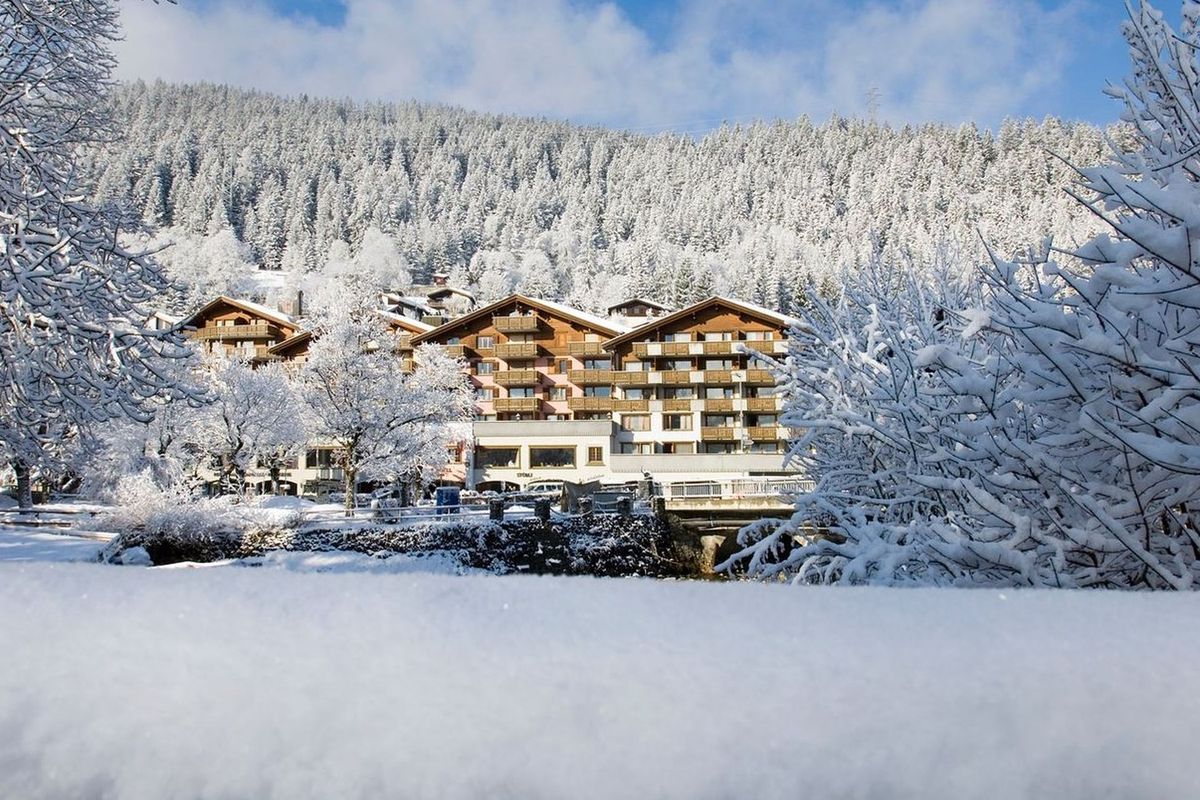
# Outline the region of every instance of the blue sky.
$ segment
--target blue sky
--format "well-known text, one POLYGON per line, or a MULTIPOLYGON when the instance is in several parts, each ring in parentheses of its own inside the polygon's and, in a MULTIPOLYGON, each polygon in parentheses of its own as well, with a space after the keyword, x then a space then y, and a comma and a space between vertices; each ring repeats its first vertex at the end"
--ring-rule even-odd
POLYGON ((395 100, 414 98, 497 112, 546 116, 644 131, 702 132, 725 120, 742 122, 757 118, 876 114, 893 122, 973 122, 993 128, 1004 116, 1061 116, 1101 123, 1114 120, 1119 108, 1100 93, 1105 81, 1124 78, 1127 54, 1118 29, 1126 14, 1121 0, 795 0, 616 0, 216 0, 180 0, 180 6, 122 3, 128 38, 119 53, 122 77, 207 80, 280 92, 395 100))

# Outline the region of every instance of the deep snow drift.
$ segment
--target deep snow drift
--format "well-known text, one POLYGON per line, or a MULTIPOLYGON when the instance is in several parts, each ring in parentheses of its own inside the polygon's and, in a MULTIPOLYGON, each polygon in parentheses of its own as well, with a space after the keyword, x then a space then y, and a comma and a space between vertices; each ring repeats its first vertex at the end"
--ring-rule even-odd
POLYGON ((0 641, 6 644, 0 679, 0 798, 81 798, 638 797, 1072 798, 1198 796, 1200 782, 1193 755, 1200 719, 1200 595, 922 590, 802 589, 764 585, 481 576, 315 574, 263 569, 148 570, 91 564, 0 564, 0 641))

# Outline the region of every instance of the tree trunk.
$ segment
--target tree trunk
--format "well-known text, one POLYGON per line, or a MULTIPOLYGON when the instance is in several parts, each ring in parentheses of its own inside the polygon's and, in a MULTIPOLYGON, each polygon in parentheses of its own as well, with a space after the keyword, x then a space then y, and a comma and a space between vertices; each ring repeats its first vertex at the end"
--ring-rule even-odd
POLYGON ((356 471, 348 467, 344 468, 345 495, 344 502, 346 517, 353 517, 356 503, 355 488, 356 490, 356 471))
POLYGON ((33 503, 31 481, 31 471, 29 466, 22 461, 18 460, 13 463, 13 467, 16 478, 17 488, 17 498, 21 513, 28 513, 32 512, 33 503))
POLYGON ((278 496, 280 492, 280 482, 281 468, 277 465, 273 465, 270 469, 271 491, 273 496, 278 496))

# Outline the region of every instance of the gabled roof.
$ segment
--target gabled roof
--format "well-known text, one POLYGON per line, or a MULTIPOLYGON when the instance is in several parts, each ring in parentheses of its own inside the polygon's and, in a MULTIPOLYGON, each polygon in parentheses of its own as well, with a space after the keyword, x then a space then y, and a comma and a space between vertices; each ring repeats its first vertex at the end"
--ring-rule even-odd
POLYGON ((402 328, 408 332, 416 334, 424 333, 433 330, 435 326, 398 314, 384 310, 380 310, 378 314, 390 324, 402 328))
POLYGON ((667 312, 671 310, 669 307, 652 300, 640 297, 634 297, 612 305, 607 308, 608 313, 612 314, 615 310, 632 305, 642 305, 662 311, 667 312))
POLYGON ((415 336, 412 340, 414 344, 430 340, 435 336, 459 329, 478 320, 490 317, 494 313, 514 303, 518 303, 544 312, 553 316, 562 317, 611 337, 626 333, 629 329, 605 318, 599 317, 577 309, 554 302, 530 298, 519 294, 514 294, 448 321, 434 330, 415 336))
POLYGON ((284 340, 273 345, 268 348, 268 353, 272 355, 279 355, 309 343, 313 336, 313 330, 304 330, 284 340))
POLYGON ((222 304, 226 304, 260 317, 268 319, 295 332, 300 327, 293 317, 260 304, 223 295, 219 295, 191 314, 184 318, 182 322, 184 327, 191 327, 194 321, 205 316, 208 312, 222 304))
POLYGON ((798 327, 802 326, 801 321, 765 307, 739 300, 722 296, 715 295, 669 314, 655 318, 621 335, 617 336, 605 343, 606 349, 617 345, 640 338, 649 332, 667 326, 684 319, 695 313, 713 307, 721 306, 744 313, 786 328, 798 327))

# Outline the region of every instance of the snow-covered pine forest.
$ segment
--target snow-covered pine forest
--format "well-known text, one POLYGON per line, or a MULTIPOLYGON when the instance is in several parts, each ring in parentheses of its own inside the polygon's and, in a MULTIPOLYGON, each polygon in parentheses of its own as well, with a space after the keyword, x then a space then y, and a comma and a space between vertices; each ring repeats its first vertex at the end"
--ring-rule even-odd
POLYGON ((1079 246, 1099 230, 1098 222, 1062 191, 1075 176, 1068 164, 1095 165, 1107 157, 1102 130, 1054 119, 1005 122, 995 134, 971 125, 902 127, 838 117, 819 124, 806 120, 719 129, 698 140, 668 133, 650 136, 550 121, 485 115, 448 107, 280 97, 210 85, 138 84, 121 87, 111 99, 127 136, 93 153, 99 196, 126 203, 177 246, 162 258, 175 273, 207 269, 205 279, 181 278, 208 291, 227 289, 244 264, 298 275, 323 267, 336 240, 356 250, 371 229, 391 235, 417 282, 444 271, 488 300, 518 290, 595 310, 635 294, 678 306, 718 291, 788 311, 802 302, 802 286, 838 283, 837 274, 872 260, 926 265, 942 252, 968 271, 983 257, 982 240, 1004 254, 1051 234, 1061 246, 1079 246))

